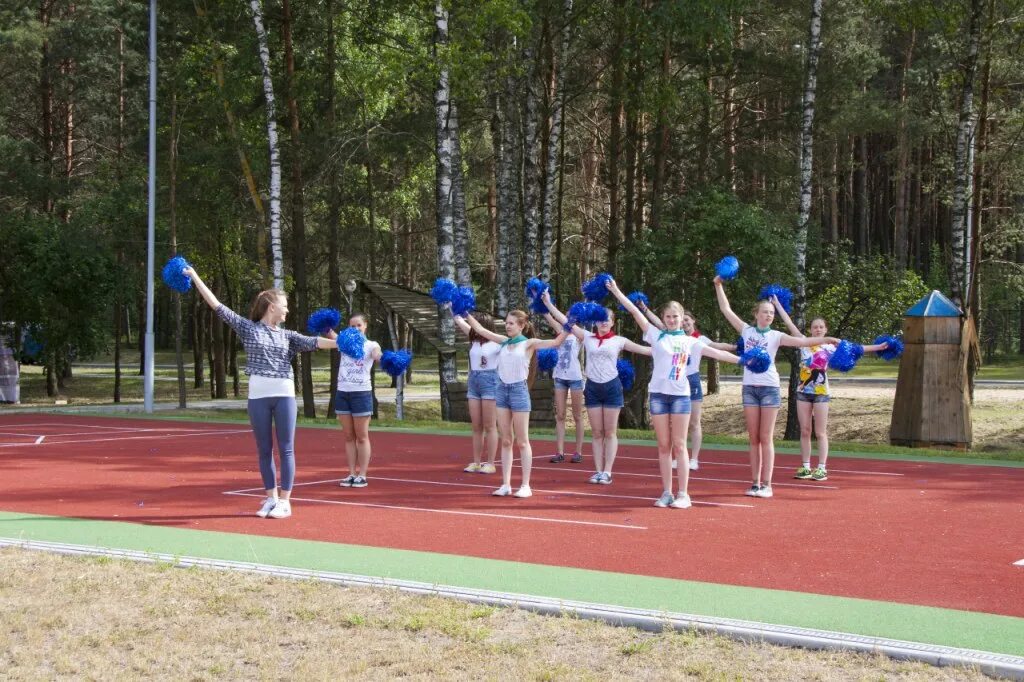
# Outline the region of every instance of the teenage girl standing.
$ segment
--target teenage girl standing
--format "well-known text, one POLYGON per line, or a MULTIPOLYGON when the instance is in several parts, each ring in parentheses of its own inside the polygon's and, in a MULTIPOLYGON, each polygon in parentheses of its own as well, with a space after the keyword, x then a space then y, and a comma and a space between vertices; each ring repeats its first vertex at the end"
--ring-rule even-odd
MULTIPOLYGON (((373 397, 371 375, 374 363, 383 356, 379 343, 367 339, 364 343, 361 357, 355 358, 341 352, 335 400, 335 412, 343 433, 349 474, 339 482, 341 487, 361 488, 368 487, 367 474, 372 451, 369 435, 369 425, 373 410, 373 397)), ((360 312, 350 317, 349 326, 358 330, 365 336, 367 328, 367 317, 360 312)))
POLYGON ((498 381, 497 368, 497 357, 501 347, 498 343, 487 339, 475 332, 462 316, 453 315, 456 326, 467 336, 470 342, 469 358, 470 364, 467 386, 467 402, 472 425, 473 461, 463 469, 466 473, 495 474, 495 458, 498 442, 495 401, 498 381))

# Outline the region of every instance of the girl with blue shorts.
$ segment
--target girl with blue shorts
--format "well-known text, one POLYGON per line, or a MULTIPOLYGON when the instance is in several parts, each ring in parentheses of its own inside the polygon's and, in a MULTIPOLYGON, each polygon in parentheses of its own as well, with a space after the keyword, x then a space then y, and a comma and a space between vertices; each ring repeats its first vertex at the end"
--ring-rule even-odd
MULTIPOLYGON (((374 362, 379 361, 382 356, 382 349, 376 341, 364 340, 362 357, 355 359, 344 353, 340 354, 335 407, 338 424, 342 427, 349 474, 339 482, 340 487, 363 488, 368 486, 367 473, 372 451, 369 435, 369 425, 373 410, 373 396, 371 376, 374 362)), ((349 326, 357 329, 365 336, 367 328, 367 317, 360 312, 350 317, 349 326)))
POLYGON ((296 353, 336 347, 336 342, 329 338, 305 336, 281 327, 289 311, 285 292, 273 289, 260 292, 253 303, 249 319, 245 319, 221 304, 193 268, 186 268, 183 273, 190 278, 202 297, 221 319, 237 333, 246 351, 245 373, 249 376, 247 408, 259 456, 259 466, 266 496, 256 514, 262 518, 282 519, 291 515, 290 495, 294 484, 295 472, 294 440, 297 410, 291 361, 296 353), (273 443, 275 430, 281 467, 281 479, 279 487, 273 454, 273 443))
MULTIPOLYGON (((589 477, 589 483, 609 485, 612 481, 612 470, 618 447, 617 431, 618 417, 624 403, 623 387, 618 375, 617 364, 620 353, 625 350, 638 354, 651 356, 650 348, 637 344, 614 333, 615 315, 611 308, 606 308, 609 320, 597 323, 596 334, 573 324, 572 335, 583 344, 586 360, 586 383, 583 393, 592 432, 592 445, 595 473, 589 477)), ((549 311, 548 318, 553 327, 560 327, 566 323, 567 317, 554 306, 546 292, 542 299, 549 311)))
POLYGON ((470 339, 470 348, 469 352, 470 368, 467 385, 467 403, 472 426, 473 462, 466 466, 463 471, 470 473, 492 474, 496 472, 495 459, 498 441, 495 404, 498 380, 497 371, 497 356, 501 348, 500 344, 489 340, 476 333, 462 316, 454 315, 454 323, 470 339))
POLYGON ((536 349, 557 348, 564 340, 568 333, 563 330, 555 339, 545 340, 533 338, 533 328, 526 313, 519 310, 512 310, 505 318, 505 336, 484 328, 472 315, 465 318, 477 335, 501 345, 497 360, 498 382, 496 393, 497 420, 501 446, 502 484, 492 495, 504 497, 512 495, 511 480, 513 457, 513 442, 519 448, 522 468, 522 485, 513 495, 519 498, 531 497, 530 478, 532 466, 532 451, 529 439, 529 421, 531 402, 527 380, 536 349))
MULTIPOLYGON (((575 450, 571 458, 572 463, 582 463, 584 432, 582 420, 583 394, 583 375, 580 359, 580 343, 574 335, 569 335, 557 350, 557 361, 552 373, 553 378, 557 453, 549 459, 551 463, 560 463, 565 461, 566 412, 570 401, 575 423, 575 450)), ((554 320, 549 313, 544 316, 553 330, 560 330, 562 325, 554 320)))
POLYGON ((773 438, 776 419, 781 406, 780 379, 775 363, 775 356, 780 346, 801 348, 830 343, 837 344, 838 340, 831 337, 797 337, 782 333, 771 328, 775 315, 775 308, 769 300, 759 301, 752 310, 754 325, 745 324, 730 307, 721 278, 716 275, 714 284, 720 309, 727 320, 741 336, 745 351, 760 347, 765 350, 771 360, 768 370, 762 373, 755 373, 745 366, 743 372, 742 391, 745 420, 750 444, 749 451, 752 485, 744 494, 751 497, 768 498, 774 496, 771 486, 775 455, 773 438))
POLYGON ((691 410, 689 382, 686 377, 685 369, 690 356, 703 354, 725 362, 738 363, 736 355, 706 346, 685 332, 681 327, 684 310, 679 302, 671 301, 662 308, 661 321, 665 328, 660 329, 649 321, 646 317, 618 288, 614 281, 610 281, 607 287, 632 316, 644 334, 644 340, 651 346, 653 359, 652 377, 649 386, 650 412, 656 436, 663 492, 654 504, 658 507, 688 508, 692 505, 688 492, 689 471, 686 438, 691 410), (674 451, 679 453, 680 463, 678 467, 679 495, 673 495, 672 456, 674 451))

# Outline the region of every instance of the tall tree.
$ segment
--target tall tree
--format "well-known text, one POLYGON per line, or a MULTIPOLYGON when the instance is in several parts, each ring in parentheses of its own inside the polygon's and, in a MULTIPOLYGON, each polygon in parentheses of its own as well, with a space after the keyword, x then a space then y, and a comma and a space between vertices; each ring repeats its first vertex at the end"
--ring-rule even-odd
POLYGON ((542 206, 540 269, 542 279, 549 280, 551 275, 551 249, 555 226, 557 201, 556 184, 558 176, 558 163, 563 122, 565 99, 565 79, 572 22, 573 0, 563 0, 562 7, 560 38, 554 82, 550 130, 547 147, 547 158, 542 206))
MULTIPOLYGON (((438 72, 434 96, 435 126, 435 183, 438 275, 450 279, 455 279, 455 261, 452 175, 452 156, 453 140, 450 128, 450 89, 448 59, 449 34, 448 29, 448 12, 442 0, 436 0, 434 11, 434 57, 438 72)), ((448 386, 456 380, 456 372, 454 351, 440 350, 439 355, 439 370, 442 419, 449 420, 451 411, 448 386)), ((438 313, 439 338, 442 345, 450 348, 454 346, 454 324, 451 316, 439 308, 438 313)))

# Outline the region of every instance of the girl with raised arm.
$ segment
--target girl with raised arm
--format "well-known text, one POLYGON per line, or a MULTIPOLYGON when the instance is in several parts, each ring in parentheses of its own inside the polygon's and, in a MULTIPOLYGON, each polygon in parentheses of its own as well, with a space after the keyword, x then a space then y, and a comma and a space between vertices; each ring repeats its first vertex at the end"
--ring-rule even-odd
POLYGON ((735 355, 706 346, 685 332, 681 327, 684 310, 680 303, 672 300, 663 306, 661 316, 664 329, 659 329, 623 294, 612 279, 607 288, 632 316, 644 334, 644 340, 651 346, 653 359, 652 377, 649 386, 651 416, 656 436, 663 492, 655 503, 657 507, 689 508, 692 504, 688 492, 689 471, 686 438, 691 410, 689 383, 684 370, 691 355, 704 354, 722 361, 736 363, 739 359, 735 355), (673 495, 672 458, 673 450, 679 453, 680 463, 678 467, 679 495, 673 495))
MULTIPOLYGON (((583 374, 580 361, 580 341, 571 333, 557 349, 557 361, 552 373, 554 388, 554 397, 557 451, 550 459, 550 463, 563 463, 566 459, 565 451, 566 419, 567 408, 571 405, 575 427, 575 449, 571 457, 571 463, 577 464, 582 462, 582 455, 584 435, 584 427, 582 417, 583 401, 583 374)), ((550 314, 546 312, 545 317, 552 329, 556 332, 561 331, 563 323, 555 323, 550 314)))
POLYGON ((781 406, 780 379, 775 363, 775 356, 780 346, 795 347, 805 347, 839 342, 831 337, 798 337, 785 334, 771 328, 775 313, 774 305, 768 300, 759 301, 753 308, 754 324, 748 325, 730 308, 721 277, 715 276, 714 283, 719 307, 729 323, 740 334, 746 352, 758 348, 765 351, 770 359, 768 370, 758 374, 745 366, 742 383, 742 397, 745 419, 750 445, 749 452, 752 484, 745 494, 752 497, 769 498, 774 495, 771 487, 774 463, 774 430, 778 412, 781 406))
POLYGON ((557 348, 568 335, 563 329, 556 338, 548 340, 533 338, 533 328, 526 313, 520 310, 512 310, 505 318, 505 336, 484 328, 472 315, 465 319, 477 334, 500 345, 497 362, 499 380, 496 392, 497 421, 501 446, 502 484, 492 495, 504 497, 512 494, 511 483, 513 452, 513 442, 519 448, 522 470, 522 485, 513 495, 519 498, 531 497, 530 478, 532 466, 532 451, 529 439, 529 419, 531 403, 527 381, 531 362, 536 350, 546 348, 557 348))
MULTIPOLYGON (((797 392, 797 410, 800 432, 802 465, 796 472, 795 479, 824 481, 828 479, 827 464, 829 453, 829 442, 827 430, 830 404, 830 394, 827 373, 829 360, 837 348, 832 343, 800 348, 800 377, 797 392), (812 425, 818 441, 818 467, 811 470, 811 439, 812 425)), ((796 326, 777 298, 773 296, 771 300, 778 314, 793 337, 804 338, 805 334, 796 326)), ((808 330, 811 337, 822 337, 828 333, 827 324, 824 318, 817 317, 811 320, 808 330)), ((874 352, 884 350, 889 344, 864 345, 864 352, 874 352)))
POLYGON ((294 440, 297 412, 291 359, 299 352, 336 348, 336 342, 330 338, 303 335, 281 327, 289 312, 285 292, 274 289, 262 291, 255 297, 248 320, 220 303, 193 268, 187 266, 182 273, 190 278, 204 300, 226 324, 236 332, 247 354, 245 373, 249 376, 247 409, 259 457, 259 467, 266 495, 256 515, 262 518, 284 519, 292 514, 290 498, 295 476, 294 440), (279 487, 273 453, 273 443, 275 430, 281 469, 279 487))
MULTIPOLYGON (((650 356, 651 350, 614 333, 615 315, 611 308, 606 308, 608 315, 607 321, 597 323, 595 334, 574 324, 571 329, 572 335, 582 343, 586 357, 586 383, 583 393, 592 432, 592 447, 595 472, 589 479, 589 483, 609 485, 612 481, 612 470, 618 448, 617 429, 619 414, 624 404, 623 388, 618 374, 617 363, 620 353, 625 350, 638 354, 650 356)), ((549 294, 545 292, 541 297, 549 312, 546 317, 553 328, 562 328, 567 322, 567 318, 551 301, 549 294)))
MULTIPOLYGON (((374 362, 378 362, 383 355, 381 347, 377 342, 364 339, 361 357, 354 358, 345 353, 340 353, 335 409, 339 425, 342 428, 349 474, 339 482, 340 487, 363 488, 368 487, 367 474, 372 451, 369 435, 369 425, 373 411, 373 389, 371 377, 374 362)), ((368 324, 367 316, 358 312, 349 319, 349 327, 357 329, 365 338, 368 324)))
POLYGON ((470 342, 469 358, 470 364, 467 387, 467 401, 472 427, 473 461, 464 468, 464 472, 489 474, 496 473, 495 459, 498 443, 496 415, 496 393, 498 381, 497 368, 497 357, 501 347, 498 343, 487 339, 476 332, 462 316, 453 315, 454 323, 468 338, 470 342))

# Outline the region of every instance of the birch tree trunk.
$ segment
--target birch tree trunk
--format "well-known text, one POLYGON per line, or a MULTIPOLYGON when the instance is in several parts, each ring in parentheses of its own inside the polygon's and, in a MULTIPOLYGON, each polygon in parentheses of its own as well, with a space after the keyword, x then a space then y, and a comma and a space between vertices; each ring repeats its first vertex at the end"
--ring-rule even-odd
MULTIPOLYGON (((434 14, 435 25, 434 44, 434 58, 440 70, 434 96, 436 171, 435 179, 436 193, 436 207, 438 276, 451 279, 455 278, 454 255, 454 231, 452 197, 452 138, 450 128, 450 87, 447 63, 448 27, 448 12, 441 0, 436 0, 434 14)), ((454 351, 439 350, 439 374, 442 420, 450 420, 451 412, 448 385, 456 380, 456 372, 454 351)), ((439 309, 438 320, 439 337, 442 344, 449 347, 454 346, 454 324, 450 315, 439 309)))
MULTIPOLYGON (((329 305, 339 310, 343 310, 341 276, 339 264, 340 253, 339 234, 341 197, 338 177, 340 169, 335 167, 332 162, 328 170, 327 225, 328 265, 328 297, 329 305)), ((336 97, 335 76, 336 42, 334 28, 333 0, 326 0, 327 40, 326 71, 326 85, 327 101, 326 126, 329 135, 335 135, 336 119, 336 97)), ((332 420, 336 415, 334 402, 336 393, 335 389, 339 372, 340 352, 335 348, 330 350, 330 381, 327 417, 332 420)), ((350 306, 345 311, 350 317, 352 312, 350 306)))
POLYGON ((512 147, 512 134, 514 127, 511 121, 509 101, 514 90, 514 78, 507 75, 503 93, 494 96, 494 114, 492 128, 493 143, 495 147, 497 251, 497 269, 496 312, 503 318, 514 305, 517 298, 513 289, 518 280, 519 263, 515 262, 513 241, 515 237, 514 220, 516 202, 514 182, 514 153, 512 147))
POLYGON ((540 149, 540 136, 538 132, 538 102, 539 58, 531 45, 524 50, 523 61, 530 68, 525 80, 524 133, 523 191, 524 203, 523 226, 522 269, 528 276, 535 276, 538 271, 537 267, 539 220, 541 196, 541 179, 539 163, 540 149))
POLYGON ((955 151, 951 221, 952 233, 949 278, 953 301, 964 311, 969 300, 969 289, 971 278, 969 265, 971 261, 970 242, 972 218, 971 203, 973 191, 973 176, 976 124, 973 102, 973 94, 981 36, 982 10, 982 0, 971 0, 967 38, 967 53, 964 60, 962 93, 960 102, 955 151))
POLYGON ((556 183, 558 175, 557 170, 565 100, 564 91, 565 74, 571 27, 571 17, 573 9, 573 0, 563 0, 561 37, 559 46, 552 103, 551 125, 548 143, 545 179, 545 189, 543 199, 541 234, 540 275, 546 282, 551 276, 551 246, 554 233, 555 209, 557 204, 556 183))
POLYGON ((280 198, 281 192, 281 167, 279 154, 276 122, 275 99, 271 75, 269 50, 266 32, 264 27, 261 0, 250 0, 250 8, 257 36, 259 53, 261 62, 266 109, 267 128, 270 168, 269 202, 270 206, 269 213, 272 259, 273 288, 284 289, 283 255, 280 224, 281 212, 280 198))
POLYGON ((609 106, 610 127, 607 156, 607 179, 609 215, 608 222, 607 254, 605 268, 609 272, 614 273, 618 254, 621 231, 620 206, 620 173, 619 164, 622 151, 623 90, 624 82, 625 0, 616 0, 615 34, 612 61, 612 79, 609 106))
MULTIPOLYGON (((796 276, 792 316, 794 324, 801 329, 804 325, 804 310, 806 299, 806 264, 808 232, 812 201, 814 121, 818 62, 820 51, 822 0, 812 0, 806 63, 805 86, 802 101, 802 113, 800 147, 800 182, 798 216, 794 236, 796 276)), ((788 409, 785 438, 791 440, 799 438, 799 428, 796 396, 799 379, 799 366, 796 353, 791 351, 792 356, 788 397, 788 409)))
POLYGON ((469 286, 473 283, 470 264, 470 242, 465 200, 462 165, 459 119, 455 100, 451 98, 449 109, 449 129, 451 149, 452 205, 453 231, 455 262, 455 279, 460 286, 469 286))

